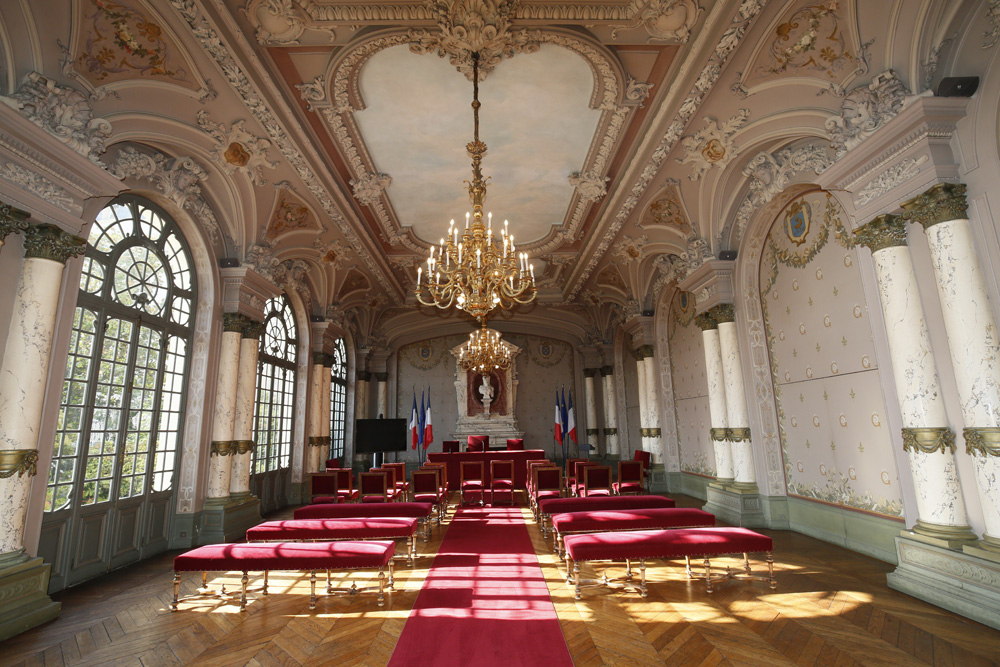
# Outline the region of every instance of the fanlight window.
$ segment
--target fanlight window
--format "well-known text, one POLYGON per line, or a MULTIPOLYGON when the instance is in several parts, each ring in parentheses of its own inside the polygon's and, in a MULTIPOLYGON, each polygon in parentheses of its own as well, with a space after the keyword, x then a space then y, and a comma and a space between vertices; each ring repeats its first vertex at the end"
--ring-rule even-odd
POLYGON ((282 296, 269 300, 265 305, 264 332, 259 353, 254 428, 254 438, 256 445, 253 456, 253 473, 258 474, 289 467, 291 447, 295 391, 295 374, 298 340, 293 310, 287 298, 282 296))
POLYGON ((330 413, 331 417, 331 435, 330 458, 340 457, 344 455, 344 448, 346 417, 347 374, 347 363, 345 343, 343 337, 336 340, 331 371, 330 413))
POLYGON ((192 309, 196 297, 190 252, 176 224, 152 203, 135 197, 121 197, 99 213, 92 229, 80 279, 80 290, 72 327, 53 457, 48 478, 45 510, 50 512, 76 505, 94 505, 173 488, 180 439, 192 324, 192 309))

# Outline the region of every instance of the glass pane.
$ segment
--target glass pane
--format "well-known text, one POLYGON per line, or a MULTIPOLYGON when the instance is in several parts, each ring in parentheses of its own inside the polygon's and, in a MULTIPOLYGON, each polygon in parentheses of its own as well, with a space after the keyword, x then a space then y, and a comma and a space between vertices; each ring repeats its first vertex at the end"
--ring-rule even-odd
POLYGON ((169 282, 169 272, 160 258, 154 251, 142 246, 134 246, 124 251, 117 262, 114 275, 114 296, 123 305, 136 308, 152 315, 161 315, 166 305, 169 282))
POLYGON ((90 257, 85 257, 83 264, 80 285, 81 290, 88 293, 99 293, 104 284, 105 273, 103 265, 96 260, 90 257))

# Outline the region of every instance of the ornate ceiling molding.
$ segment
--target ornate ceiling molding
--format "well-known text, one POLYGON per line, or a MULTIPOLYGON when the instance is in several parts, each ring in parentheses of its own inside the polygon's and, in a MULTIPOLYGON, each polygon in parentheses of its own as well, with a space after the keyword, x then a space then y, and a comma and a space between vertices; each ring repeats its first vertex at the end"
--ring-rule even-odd
POLYGON ((694 116, 711 88, 716 83, 731 55, 742 42, 749 28, 764 6, 764 0, 744 0, 733 17, 700 73, 687 97, 681 104, 673 120, 629 192, 617 207, 617 213, 602 235, 601 241, 593 248, 588 262, 569 289, 566 300, 572 301, 595 269, 609 246, 639 203, 688 124, 694 116))
POLYGON ((196 115, 197 125, 217 142, 212 158, 220 166, 229 173, 236 171, 246 174, 254 185, 261 186, 267 183, 263 176, 262 167, 273 169, 277 167, 277 163, 268 160, 266 156, 271 144, 269 140, 257 137, 244 129, 245 120, 237 120, 228 130, 224 123, 216 123, 209 118, 206 110, 202 109, 196 115))
POLYGON ((676 161, 681 164, 691 164, 691 172, 688 177, 690 181, 697 181, 712 166, 722 168, 738 155, 739 151, 734 144, 733 137, 746 123, 750 114, 749 108, 739 110, 734 116, 720 124, 716 119, 706 116, 704 119, 705 127, 692 135, 684 136, 681 142, 687 153, 676 161))
POLYGON ((344 217, 331 194, 322 183, 280 121, 241 65, 193 0, 169 0, 170 4, 188 24, 194 36, 208 55, 214 59, 230 85, 242 99, 246 107, 265 130, 274 146, 280 151, 329 217, 332 224, 338 228, 366 266, 376 278, 390 298, 399 300, 399 292, 365 246, 363 241, 344 217))
POLYGON ((869 86, 861 86, 853 90, 843 98, 840 116, 829 118, 825 125, 838 160, 899 113, 910 93, 892 69, 874 76, 869 86))

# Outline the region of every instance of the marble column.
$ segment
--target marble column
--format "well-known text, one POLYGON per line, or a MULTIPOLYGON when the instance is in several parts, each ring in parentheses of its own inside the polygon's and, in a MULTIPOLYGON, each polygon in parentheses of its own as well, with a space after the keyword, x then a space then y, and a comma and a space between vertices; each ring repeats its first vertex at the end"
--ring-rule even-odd
POLYGON ((996 556, 1000 551, 1000 365, 998 333, 968 220, 965 184, 937 184, 903 206, 907 217, 920 222, 926 233, 965 425, 964 433, 967 450, 973 461, 986 529, 979 546, 996 556))
POLYGON ((969 527, 956 466, 954 434, 949 427, 941 388, 907 242, 906 222, 901 216, 881 215, 854 231, 855 242, 871 249, 886 327, 887 339, 903 426, 903 445, 908 455, 917 504, 918 518, 913 530, 920 538, 951 548, 975 541, 976 536, 969 527))
POLYGON ((263 324, 246 318, 241 334, 238 378, 237 387, 233 439, 235 449, 231 452, 232 466, 230 481, 230 494, 238 498, 250 498, 250 480, 253 443, 253 424, 258 358, 259 340, 263 332, 263 324))
POLYGON ((376 383, 376 409, 375 413, 376 417, 383 417, 387 418, 388 394, 387 373, 381 372, 372 373, 373 378, 376 383))
POLYGON ((583 372, 584 374, 584 390, 585 412, 586 423, 587 427, 585 431, 587 442, 593 447, 592 453, 596 455, 598 451, 599 441, 599 431, 597 427, 597 410, 595 390, 595 376, 598 371, 598 368, 585 368, 583 372))
POLYGON ((355 418, 362 419, 368 418, 368 402, 370 373, 366 372, 359 372, 356 377, 355 394, 355 418))
POLYGON ((712 309, 714 317, 718 323, 718 331, 723 372, 727 414, 727 435, 730 442, 735 488, 743 492, 757 492, 748 410, 735 318, 735 309, 733 304, 721 304, 712 309))
POLYGON ((69 258, 84 253, 87 242, 52 225, 33 225, 24 229, 24 259, 16 289, 0 371, 0 568, 29 560, 23 549, 24 525, 32 479, 36 473, 38 438, 61 282, 65 263, 69 258))
POLYGON ((636 352, 637 364, 639 372, 640 406, 640 428, 643 450, 651 454, 651 462, 656 465, 662 462, 661 434, 658 403, 657 376, 654 353, 652 345, 642 345, 636 352))
POLYGON ((706 374, 708 382, 708 393, 711 422, 711 434, 715 455, 716 483, 724 485, 735 481, 731 444, 728 438, 728 410, 725 392, 721 346, 717 320, 709 311, 696 316, 696 324, 702 329, 706 362, 706 374))
POLYGON ((617 405, 614 378, 614 365, 607 365, 600 368, 603 385, 603 391, 605 451, 608 456, 620 456, 617 426, 617 405))
POLYGON ((237 393, 243 323, 243 316, 235 313, 225 313, 223 319, 223 330, 218 373, 215 406, 213 417, 207 496, 210 502, 227 499, 230 494, 233 444, 236 413, 237 393))
POLYGON ((313 352, 313 363, 310 381, 309 424, 308 446, 306 450, 307 457, 304 463, 304 473, 319 472, 323 456, 322 449, 323 445, 322 426, 322 403, 324 395, 323 386, 323 360, 325 355, 321 352, 313 352))

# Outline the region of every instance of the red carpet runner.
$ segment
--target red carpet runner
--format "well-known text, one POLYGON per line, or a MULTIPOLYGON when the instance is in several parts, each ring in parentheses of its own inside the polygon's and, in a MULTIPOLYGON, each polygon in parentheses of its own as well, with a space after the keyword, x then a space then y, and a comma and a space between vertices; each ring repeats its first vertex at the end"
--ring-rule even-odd
POLYGON ((558 666, 572 663, 551 599, 519 508, 461 508, 453 518, 411 612, 389 663, 390 667, 473 665, 477 667, 535 665, 558 666))

